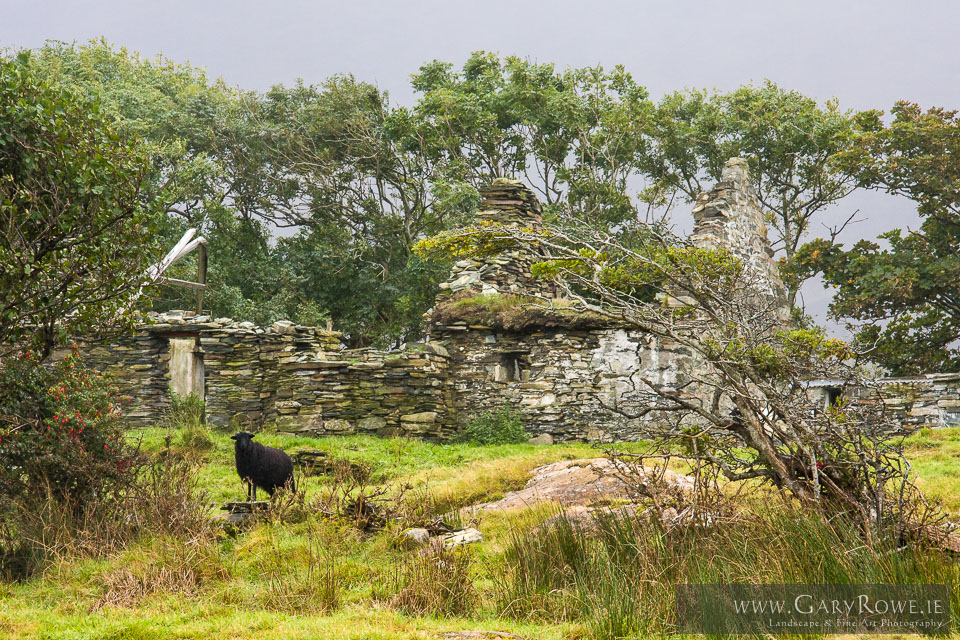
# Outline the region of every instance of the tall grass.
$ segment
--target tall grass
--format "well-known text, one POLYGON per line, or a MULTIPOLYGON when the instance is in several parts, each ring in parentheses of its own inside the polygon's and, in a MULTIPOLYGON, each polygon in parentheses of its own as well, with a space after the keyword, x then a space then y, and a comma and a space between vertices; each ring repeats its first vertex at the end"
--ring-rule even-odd
POLYGON ((955 620, 960 618, 960 574, 957 567, 939 551, 917 547, 902 549, 882 542, 869 547, 853 524, 840 520, 828 521, 816 514, 771 508, 716 527, 687 526, 670 529, 656 521, 619 514, 601 515, 588 532, 560 516, 532 531, 513 530, 502 568, 495 577, 495 598, 498 609, 505 615, 518 619, 581 620, 594 638, 607 639, 675 633, 676 584, 793 584, 947 584, 952 588, 955 620))
POLYGON ((341 605, 342 591, 342 578, 338 560, 338 553, 324 524, 314 518, 308 518, 300 525, 296 539, 286 534, 282 522, 265 523, 261 530, 265 537, 261 540, 262 548, 257 555, 256 566, 259 573, 259 591, 257 599, 258 604, 268 609, 293 613, 322 613, 337 609, 341 605))
POLYGON ((133 468, 128 483, 111 491, 93 495, 81 504, 72 502, 69 497, 55 491, 49 483, 42 485, 45 490, 23 495, 4 506, 17 517, 7 519, 0 531, 0 578, 21 580, 49 565, 66 562, 75 557, 103 557, 139 539, 154 536, 173 536, 187 541, 210 538, 214 530, 207 504, 207 494, 199 488, 200 468, 196 460, 169 449, 150 457, 142 455, 133 468))
POLYGON ((448 549, 441 545, 433 545, 422 553, 410 556, 398 565, 374 596, 385 602, 409 615, 466 616, 474 612, 479 603, 479 595, 475 587, 472 572, 472 551, 465 547, 448 549))
POLYGON ((171 392, 170 396, 171 404, 162 421, 166 428, 171 431, 175 430, 180 432, 180 444, 186 450, 197 453, 207 452, 213 448, 215 444, 208 429, 205 417, 205 401, 199 396, 192 393, 185 395, 181 395, 171 392))
POLYGON ((221 582, 229 577, 229 572, 224 564, 221 550, 214 540, 209 538, 187 541, 170 536, 161 536, 144 542, 123 554, 120 565, 105 575, 97 576, 97 583, 104 591, 91 610, 96 611, 106 607, 134 607, 146 599, 156 595, 182 594, 193 597, 205 584, 221 582))

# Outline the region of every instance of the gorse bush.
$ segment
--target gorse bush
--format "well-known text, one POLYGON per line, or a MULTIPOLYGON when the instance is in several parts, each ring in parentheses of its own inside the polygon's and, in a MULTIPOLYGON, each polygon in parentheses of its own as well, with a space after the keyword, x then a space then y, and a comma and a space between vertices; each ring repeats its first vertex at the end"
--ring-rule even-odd
POLYGON ((493 445, 523 443, 528 441, 529 436, 524 429, 521 414, 509 405, 504 405, 495 411, 482 413, 470 420, 457 437, 456 441, 481 445, 493 445))
POLYGON ((137 447, 128 443, 123 437, 122 400, 116 387, 84 366, 75 347, 65 358, 51 367, 41 366, 29 350, 21 356, 5 358, 0 365, 0 497, 6 505, 21 495, 51 492, 76 508, 82 509, 85 501, 95 495, 102 495, 129 483, 138 457, 137 447))

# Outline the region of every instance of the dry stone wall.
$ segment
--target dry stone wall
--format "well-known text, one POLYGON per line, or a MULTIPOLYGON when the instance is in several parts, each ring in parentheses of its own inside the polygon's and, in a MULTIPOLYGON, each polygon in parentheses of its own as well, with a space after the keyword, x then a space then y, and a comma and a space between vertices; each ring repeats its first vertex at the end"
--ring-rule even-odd
POLYGON ((496 409, 507 403, 521 412, 525 427, 532 436, 547 434, 556 440, 631 440, 641 436, 638 422, 627 417, 655 399, 644 388, 641 376, 671 381, 683 376, 678 366, 681 354, 673 350, 660 348, 658 341, 648 336, 618 328, 587 328, 564 331, 540 330, 518 333, 486 327, 459 327, 454 325, 437 329, 437 333, 450 352, 451 381, 458 415, 467 417, 496 409))
MULTIPOLYGON (((909 378, 888 378, 876 380, 875 387, 868 389, 861 388, 843 389, 843 394, 852 400, 864 404, 881 405, 886 416, 906 430, 960 425, 960 373, 945 374, 930 374, 909 378)), ((841 390, 840 381, 820 381, 811 382, 814 392, 819 391, 823 401, 827 406, 841 390)))
MULTIPOLYGON (((369 433, 386 436, 405 435, 435 440, 448 439, 473 416, 508 403, 522 412, 527 431, 546 440, 629 440, 642 436, 643 424, 627 417, 655 400, 641 378, 682 385, 694 367, 690 353, 640 332, 564 307, 552 288, 530 277, 530 265, 540 257, 513 251, 489 258, 458 261, 428 317, 428 340, 396 351, 343 350, 339 333, 281 322, 268 327, 181 312, 149 316, 134 333, 78 342, 90 365, 113 373, 123 393, 131 397, 129 416, 137 424, 155 424, 169 406, 171 371, 189 371, 192 379, 177 382, 176 388, 190 388, 205 396, 208 420, 216 425, 317 434, 369 433), (177 359, 188 357, 192 339, 196 361, 170 365, 170 340, 177 340, 177 359), (551 309, 516 303, 532 292, 549 302, 551 309)), ((742 160, 728 161, 720 184, 696 200, 693 241, 702 246, 725 246, 744 260, 757 276, 758 297, 784 309, 785 294, 767 239, 761 211, 742 160)), ((854 390, 863 402, 880 402, 907 426, 935 426, 960 423, 960 374, 880 381, 880 397, 854 390)), ((482 191, 481 221, 535 228, 541 224, 541 209, 535 195, 518 182, 498 179, 482 191)), ((829 381, 818 383, 829 402, 829 381)))
POLYGON ((134 334, 80 342, 80 347, 89 365, 112 374, 130 403, 128 416, 135 424, 154 425, 170 405, 169 339, 194 337, 205 372, 204 396, 208 420, 215 425, 319 434, 367 432, 383 435, 411 435, 438 440, 451 432, 445 381, 446 357, 442 346, 426 345, 396 352, 346 351, 340 348, 339 333, 282 322, 266 327, 180 312, 149 316, 134 334))

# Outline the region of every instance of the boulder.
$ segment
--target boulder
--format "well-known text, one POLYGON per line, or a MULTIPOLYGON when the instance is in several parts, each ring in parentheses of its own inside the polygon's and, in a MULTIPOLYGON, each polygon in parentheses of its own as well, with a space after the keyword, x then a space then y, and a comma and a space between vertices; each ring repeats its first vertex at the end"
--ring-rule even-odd
POLYGON ((554 444, 554 440, 553 436, 547 433, 543 433, 529 439, 529 443, 535 445, 550 445, 554 444))
POLYGON ((441 539, 444 547, 449 548, 475 543, 482 541, 483 537, 480 531, 474 528, 468 528, 441 536, 441 539))
POLYGON ((402 536, 409 541, 418 545, 423 545, 428 543, 430 539, 430 535, 428 530, 424 528, 411 528, 402 532, 402 536))
MULTIPOLYGON (((529 506, 543 502, 553 502, 563 507, 582 506, 613 501, 630 501, 630 488, 621 476, 626 467, 618 469, 615 465, 622 464, 607 458, 593 458, 591 459, 567 460, 541 466, 534 470, 534 475, 521 490, 507 493, 501 500, 476 506, 482 510, 505 509, 529 506)), ((663 475, 662 482, 666 490, 686 492, 692 490, 694 482, 691 477, 668 470, 663 475)), ((636 482, 656 482, 657 478, 653 469, 638 467, 636 471, 636 482)))

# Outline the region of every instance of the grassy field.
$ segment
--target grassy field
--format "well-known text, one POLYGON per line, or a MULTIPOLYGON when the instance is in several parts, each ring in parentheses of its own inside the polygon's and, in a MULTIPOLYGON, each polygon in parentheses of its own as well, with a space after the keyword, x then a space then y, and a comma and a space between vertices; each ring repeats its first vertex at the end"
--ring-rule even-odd
MULTIPOLYGON (((509 513, 485 513, 469 523, 481 529, 485 540, 460 556, 425 559, 399 542, 400 523, 375 532, 363 532, 333 517, 302 512, 290 522, 266 521, 235 537, 224 535, 187 539, 148 535, 123 549, 87 558, 64 557, 24 583, 0 583, 0 638, 88 639, 249 638, 330 638, 375 639, 440 638, 445 631, 482 630, 509 632, 529 639, 617 637, 616 619, 636 613, 616 611, 624 603, 595 601, 582 582, 604 581, 606 568, 617 564, 615 543, 595 547, 570 532, 548 539, 531 538, 532 527, 551 512, 543 508, 509 513), (521 569, 558 562, 540 554, 553 547, 571 556, 562 561, 574 573, 520 581, 521 569), (588 562, 583 552, 587 544, 604 558, 605 563, 588 562), (605 611, 605 617, 582 614, 580 607, 605 611)), ((259 441, 286 449, 315 448, 368 467, 371 486, 409 486, 438 512, 499 498, 507 491, 522 487, 536 466, 559 460, 599 456, 600 452, 586 444, 473 446, 353 436, 318 439, 262 434, 259 441)), ((925 567, 920 559, 892 562, 832 555, 845 534, 838 530, 813 542, 802 533, 772 542, 770 553, 778 555, 768 579, 943 579, 955 584, 956 566, 925 567), (796 554, 804 548, 810 569, 786 562, 782 557, 796 554)), ((954 515, 960 512, 960 428, 920 432, 908 441, 909 456, 928 496, 942 499, 954 515)), ((212 434, 212 446, 203 452, 199 483, 210 507, 244 497, 233 467, 232 442, 226 434, 212 434)), ((757 558, 743 552, 750 544, 734 539, 718 545, 695 571, 703 579, 733 579, 756 570, 757 558)), ((664 565, 661 590, 690 575, 689 568, 675 567, 675 578, 666 571, 674 551, 654 546, 641 548, 643 559, 632 558, 638 574, 664 565)), ((146 451, 161 452, 169 432, 158 428, 132 432, 146 451)), ((329 481, 315 476, 301 484, 308 504, 330 490, 329 481)), ((644 588, 640 601, 662 599, 662 591, 644 588)), ((624 536, 647 537, 647 533, 618 531, 609 540, 624 536)), ((633 592, 613 587, 602 598, 633 592)), ((175 447, 182 435, 171 434, 175 447)))
POLYGON ((927 497, 941 500, 954 519, 960 519, 960 427, 939 429, 925 429, 907 439, 907 454, 919 479, 918 483, 927 497))

